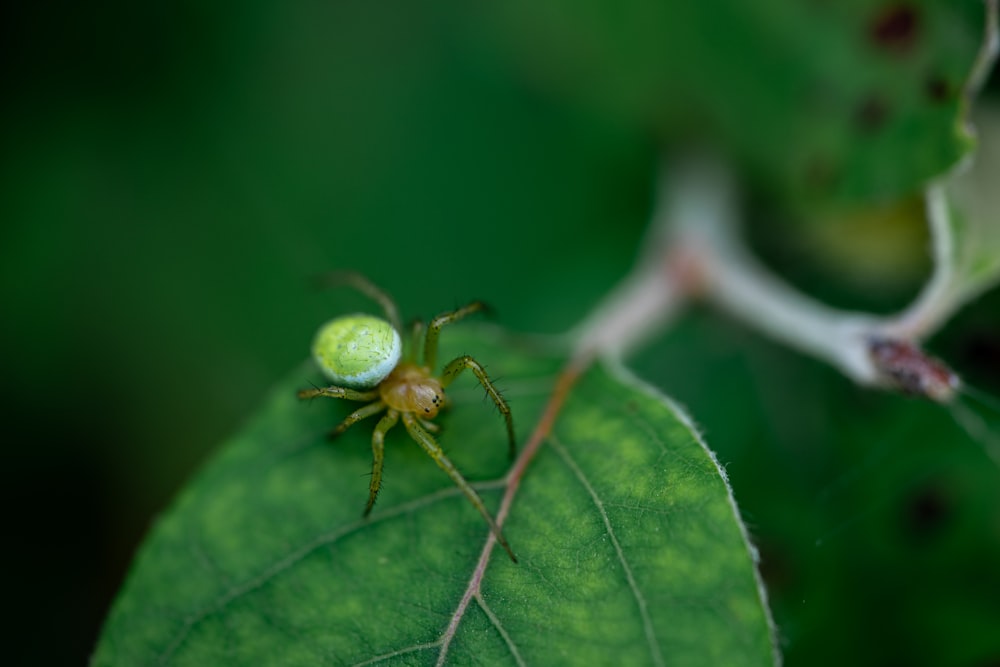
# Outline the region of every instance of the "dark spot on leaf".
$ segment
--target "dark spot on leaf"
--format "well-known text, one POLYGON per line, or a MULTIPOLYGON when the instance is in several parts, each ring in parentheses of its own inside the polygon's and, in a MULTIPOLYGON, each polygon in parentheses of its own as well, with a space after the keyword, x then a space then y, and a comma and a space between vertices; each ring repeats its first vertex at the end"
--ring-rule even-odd
POLYGON ((925 80, 924 87, 924 93, 929 100, 936 103, 940 103, 946 101, 950 95, 950 87, 947 81, 943 77, 931 75, 925 80))
POLYGON ((888 117, 888 108, 886 102, 881 98, 875 95, 871 95, 865 99, 857 109, 854 117, 855 123, 860 130, 866 133, 872 133, 883 127, 888 117))
POLYGON ((897 54, 902 54, 910 50, 914 45, 917 39, 920 26, 920 18, 917 9, 905 3, 896 3, 886 7, 879 12, 870 23, 868 32, 870 40, 880 49, 897 54))
POLYGON ((904 508, 903 523, 904 534, 915 542, 926 542, 938 537, 952 518, 953 512, 950 500, 943 489, 935 485, 920 488, 908 499, 904 508))

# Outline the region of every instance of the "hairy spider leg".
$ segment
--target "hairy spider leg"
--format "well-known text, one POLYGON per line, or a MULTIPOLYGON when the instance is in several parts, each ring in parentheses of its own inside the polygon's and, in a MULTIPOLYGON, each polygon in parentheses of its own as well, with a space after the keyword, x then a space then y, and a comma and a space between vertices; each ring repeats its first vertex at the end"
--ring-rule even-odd
POLYGON ((374 415, 386 409, 386 404, 379 399, 378 390, 372 390, 363 392, 336 386, 309 389, 299 391, 297 396, 301 399, 308 399, 320 396, 332 398, 337 398, 370 403, 356 410, 350 414, 339 424, 329 432, 328 437, 332 439, 338 437, 352 425, 366 418, 374 415))
POLYGON ((321 284, 326 287, 332 287, 344 285, 352 287, 375 301, 382 307, 387 319, 397 331, 402 331, 401 319, 398 308, 394 300, 381 288, 376 285, 363 275, 354 271, 336 271, 324 275, 319 278, 321 284))
POLYGON ((438 340, 441 328, 446 325, 457 321, 472 313, 489 310, 488 305, 481 301, 475 301, 454 311, 443 313, 435 317, 429 324, 424 342, 424 366, 433 371, 435 366, 438 348, 438 340))
POLYGON ((436 434, 441 431, 441 426, 429 420, 419 419, 421 426, 430 432, 436 434))
POLYGON ((373 432, 372 441, 373 460, 369 496, 363 515, 368 517, 374 505, 380 489, 384 458, 384 441, 385 435, 397 422, 400 414, 395 410, 390 410, 387 414, 380 419, 373 432))
MULTIPOLYGON (((395 409, 390 411, 380 419, 373 432, 372 439, 373 458, 369 497, 363 515, 369 515, 375 503, 380 488, 384 459, 384 435, 398 422, 399 414, 395 409)), ((346 398, 350 400, 368 401, 378 398, 378 391, 361 392, 341 387, 331 386, 331 387, 302 390, 297 395, 302 399, 323 396, 334 398, 346 398)), ((386 409, 387 405, 381 400, 374 401, 354 411, 331 431, 330 438, 339 436, 352 425, 368 417, 378 414, 386 409)))
POLYGON ((433 437, 419 424, 420 420, 411 413, 403 413, 402 418, 405 426, 410 435, 418 442, 425 451, 451 479, 456 486, 461 490, 486 521, 497 540, 507 553, 513 562, 518 562, 511 548, 501 532, 499 527, 487 510, 482 500, 444 453, 433 437))
POLYGON ((385 403, 380 400, 364 406, 356 410, 349 415, 329 433, 329 438, 335 438, 343 433, 352 425, 364 419, 380 413, 387 408, 385 403))
POLYGON ((418 353, 420 346, 424 329, 424 324, 420 319, 414 319, 409 327, 411 327, 409 344, 405 352, 405 359, 415 364, 419 364, 418 353))
POLYGON ((511 410, 505 400, 493 384, 482 365, 477 362, 472 356, 464 355, 453 360, 446 365, 441 376, 441 385, 446 388, 465 369, 471 370, 504 417, 506 422, 506 426, 509 443, 509 455, 512 460, 516 454, 516 442, 511 410))
POLYGON ((308 399, 321 396, 325 397, 345 399, 354 401, 365 402, 375 401, 379 399, 379 394, 377 390, 360 391, 352 389, 336 386, 330 386, 328 387, 315 387, 311 389, 300 390, 297 395, 299 399, 308 399))

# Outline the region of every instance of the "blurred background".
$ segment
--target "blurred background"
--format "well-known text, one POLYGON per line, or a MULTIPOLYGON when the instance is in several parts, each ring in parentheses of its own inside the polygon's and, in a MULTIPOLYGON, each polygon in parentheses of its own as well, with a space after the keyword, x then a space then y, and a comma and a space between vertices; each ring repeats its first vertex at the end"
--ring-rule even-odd
MULTIPOLYGON (((658 157, 705 142, 727 153, 746 181, 751 241, 777 271, 836 305, 890 312, 913 297, 928 269, 918 183, 953 163, 972 143, 954 121, 982 29, 982 3, 798 3, 782 0, 704 9, 637 0, 614 12, 597 0, 481 5, 453 1, 172 3, 144 5, 107 0, 94 6, 44 1, 0 8, 4 107, 0 111, 0 346, 3 370, 5 562, 13 590, 13 664, 78 664, 87 658, 135 548, 188 475, 265 400, 269 387, 305 357, 314 330, 325 318, 368 305, 350 293, 315 291, 309 277, 337 268, 358 268, 393 293, 407 316, 428 316, 476 297, 492 303, 502 324, 518 332, 565 332, 627 272, 646 227, 658 157)), ((717 314, 697 310, 635 360, 636 371, 685 402, 728 467, 739 501, 759 544, 789 664, 1000 664, 1000 512, 1000 472, 945 409, 856 389, 830 369, 771 344, 717 314)), ((994 291, 963 312, 932 347, 982 390, 1000 396, 1000 299, 994 291)))

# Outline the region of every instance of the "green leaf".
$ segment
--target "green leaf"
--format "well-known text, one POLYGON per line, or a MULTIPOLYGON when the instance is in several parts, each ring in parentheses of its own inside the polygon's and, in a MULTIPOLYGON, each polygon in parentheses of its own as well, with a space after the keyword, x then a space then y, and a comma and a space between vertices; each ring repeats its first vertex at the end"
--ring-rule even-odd
POLYGON ((647 0, 550 0, 541 7, 529 0, 486 4, 485 33, 535 79, 542 79, 549 86, 656 130, 660 136, 685 146, 696 136, 733 154, 760 185, 792 198, 850 201, 892 198, 912 192, 956 162, 971 146, 971 138, 959 121, 964 110, 963 88, 982 42, 984 13, 982 0, 936 0, 821 2, 790 0, 727 1, 706 3, 647 0))
POLYGON ((957 306, 975 296, 995 283, 1000 276, 1000 189, 996 186, 1000 175, 1000 109, 984 105, 977 117, 977 128, 981 134, 980 146, 969 169, 958 171, 946 184, 946 191, 951 201, 951 214, 947 223, 951 228, 952 243, 946 248, 939 248, 938 264, 950 271, 949 280, 957 306))
MULTIPOLYGON (((683 401, 704 426, 721 460, 725 461, 744 516, 752 517, 754 538, 760 549, 772 608, 783 638, 786 664, 819 667, 906 665, 920 667, 988 665, 1000 655, 1000 570, 994 566, 1000 561, 1000 471, 975 434, 963 430, 956 408, 860 388, 828 365, 777 345, 705 310, 694 311, 634 361, 636 370, 683 401)), ((986 362, 981 340, 996 341, 1000 294, 993 291, 935 339, 935 349, 958 366, 967 379, 993 395, 1000 394, 997 373, 986 362)), ((996 439, 998 412, 987 425, 996 439)))
POLYGON ((994 108, 984 106, 979 116, 982 141, 980 149, 970 161, 928 188, 926 196, 928 217, 933 239, 934 272, 921 294, 899 319, 898 328, 904 336, 925 337, 944 324, 957 309, 996 283, 1000 276, 1000 193, 995 185, 1000 170, 1000 113, 994 108))
MULTIPOLYGON (((294 392, 319 378, 305 368, 280 385, 257 417, 193 480, 146 540, 105 626, 93 665, 434 664, 442 651, 442 637, 465 592, 489 532, 484 521, 400 428, 388 437, 384 490, 369 521, 359 515, 366 498, 371 424, 363 421, 332 444, 323 436, 351 407, 338 401, 298 402, 294 392)), ((524 476, 503 529, 521 562, 515 565, 497 548, 488 562, 480 589, 462 615, 446 655, 448 664, 771 664, 777 660, 773 631, 748 542, 720 468, 680 408, 621 372, 600 365, 587 372, 572 391, 552 431, 524 476)), ((438 418, 442 446, 495 512, 507 467, 504 431, 471 378, 463 378, 451 389, 452 408, 438 418)), ((447 331, 444 354, 473 351, 506 390, 523 441, 542 409, 562 361, 475 329, 461 327, 447 331)))

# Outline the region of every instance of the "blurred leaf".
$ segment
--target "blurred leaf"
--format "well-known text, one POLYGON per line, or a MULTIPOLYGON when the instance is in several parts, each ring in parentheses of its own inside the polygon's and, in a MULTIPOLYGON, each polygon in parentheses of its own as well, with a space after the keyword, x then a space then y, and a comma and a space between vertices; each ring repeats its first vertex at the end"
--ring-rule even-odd
POLYGON ((585 98, 595 105, 637 120, 671 140, 687 143, 697 136, 732 153, 761 187, 795 198, 853 200, 896 197, 910 192, 957 161, 971 147, 971 138, 959 121, 964 110, 963 87, 982 40, 984 13, 982 0, 901 0, 830 2, 775 0, 702 3, 649 0, 555 0, 542 5, 526 0, 487 4, 483 30, 531 76, 550 87, 585 98))
MULTIPOLYGON (((433 463, 401 432, 389 434, 385 489, 369 522, 358 516, 366 495, 370 429, 359 424, 333 444, 323 435, 350 407, 337 402, 300 403, 294 392, 316 378, 313 371, 299 371, 279 387, 261 413, 193 481, 147 540, 106 625, 93 665, 186 664, 354 664, 370 660, 394 664, 433 664, 438 656, 438 641, 463 593, 488 531, 482 520, 433 463)), ((481 593, 463 617, 448 656, 454 664, 772 664, 772 634, 745 537, 720 470, 684 416, 671 402, 628 379, 595 367, 580 382, 523 481, 504 530, 522 562, 515 566, 497 549, 486 571, 481 593)), ((448 353, 473 349, 505 388, 524 437, 542 408, 561 360, 529 353, 477 330, 458 328, 447 335, 448 353)), ((506 469, 503 429, 480 403, 481 392, 469 378, 452 390, 453 409, 441 417, 441 443, 470 480, 499 479, 506 469)), ((480 482, 485 501, 495 508, 501 484, 480 482)))
POLYGON ((969 169, 961 170, 947 182, 946 187, 952 206, 952 214, 949 220, 953 238, 949 257, 940 257, 951 269, 950 281, 955 301, 959 304, 975 296, 995 283, 1000 275, 1000 189, 997 185, 1000 174, 1000 108, 985 106, 977 116, 977 128, 980 134, 980 146, 969 169))
POLYGON ((1000 276, 1000 196, 996 185, 997 176, 1000 172, 1000 114, 993 110, 982 115, 983 140, 981 149, 974 155, 974 159, 929 188, 926 195, 927 215, 933 238, 934 273, 921 294, 899 319, 898 327, 904 336, 924 338, 944 324, 957 309, 995 283, 1000 276))
MULTIPOLYGON (((657 345, 637 358, 633 366, 679 399, 696 415, 729 473, 735 493, 761 552, 761 567, 785 649, 786 664, 819 667, 849 665, 971 666, 997 664, 1000 650, 1000 569, 1000 470, 956 419, 952 408, 859 388, 826 364, 791 351, 720 318, 698 312, 683 320, 657 345)), ((935 339, 936 348, 963 372, 972 365, 996 387, 999 356, 969 346, 970 322, 935 339)), ((979 312, 981 335, 996 342, 1000 295, 995 292, 961 316, 967 319, 979 312)))

